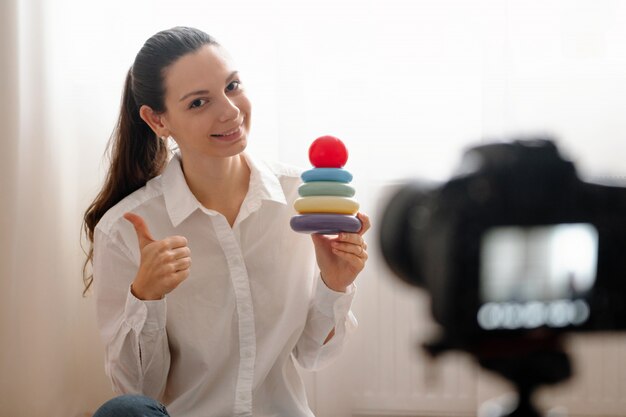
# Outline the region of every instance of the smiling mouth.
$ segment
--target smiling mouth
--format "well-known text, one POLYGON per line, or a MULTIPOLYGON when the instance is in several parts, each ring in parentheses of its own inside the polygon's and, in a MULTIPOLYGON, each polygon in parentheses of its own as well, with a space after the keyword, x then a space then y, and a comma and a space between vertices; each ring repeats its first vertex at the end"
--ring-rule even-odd
POLYGON ((215 137, 223 137, 230 136, 239 132, 243 124, 243 120, 242 123, 238 126, 228 131, 218 134, 213 134, 210 136, 215 137))

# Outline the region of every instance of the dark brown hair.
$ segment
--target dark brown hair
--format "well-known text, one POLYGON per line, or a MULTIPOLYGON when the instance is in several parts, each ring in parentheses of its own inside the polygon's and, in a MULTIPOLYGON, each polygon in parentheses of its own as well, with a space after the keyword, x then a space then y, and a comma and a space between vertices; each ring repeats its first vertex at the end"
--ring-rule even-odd
POLYGON ((153 130, 139 117, 139 110, 142 105, 148 105, 156 114, 166 111, 164 100, 165 94, 164 79, 167 68, 184 55, 194 52, 206 45, 218 45, 215 39, 200 30, 187 27, 176 27, 158 33, 147 40, 137 55, 133 64, 127 74, 123 92, 120 112, 117 124, 107 146, 107 151, 110 161, 110 166, 103 187, 84 214, 83 230, 89 241, 89 248, 83 269, 84 295, 93 282, 93 275, 87 272, 88 266, 93 260, 93 239, 96 225, 106 212, 125 197, 145 185, 147 181, 161 173, 168 160, 168 147, 165 139, 157 137, 153 130))

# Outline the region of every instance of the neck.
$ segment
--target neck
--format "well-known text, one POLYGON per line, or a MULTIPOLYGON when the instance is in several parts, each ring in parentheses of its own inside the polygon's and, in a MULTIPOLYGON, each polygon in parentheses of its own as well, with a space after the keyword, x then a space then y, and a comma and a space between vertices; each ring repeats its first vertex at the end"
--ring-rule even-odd
POLYGON ((250 170, 243 156, 239 154, 234 156, 221 158, 183 158, 183 172, 187 183, 192 193, 204 207, 222 212, 225 216, 232 215, 233 211, 237 214, 240 206, 247 192, 250 175, 250 170))

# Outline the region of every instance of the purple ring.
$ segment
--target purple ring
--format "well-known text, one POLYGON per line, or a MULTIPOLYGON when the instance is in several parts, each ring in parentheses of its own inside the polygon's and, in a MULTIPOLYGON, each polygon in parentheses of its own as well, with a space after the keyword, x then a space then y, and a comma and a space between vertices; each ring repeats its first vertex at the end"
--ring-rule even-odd
POLYGON ((293 216, 290 221, 290 225, 293 230, 297 232, 303 233, 336 234, 340 232, 356 233, 361 229, 362 225, 360 221, 356 216, 330 213, 328 214, 305 214, 293 216))

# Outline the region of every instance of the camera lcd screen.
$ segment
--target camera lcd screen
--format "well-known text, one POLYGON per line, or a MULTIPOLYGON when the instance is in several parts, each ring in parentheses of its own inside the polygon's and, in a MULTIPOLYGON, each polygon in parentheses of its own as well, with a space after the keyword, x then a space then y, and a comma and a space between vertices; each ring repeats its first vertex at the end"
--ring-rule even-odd
POLYGON ((532 328, 542 326, 560 327, 583 324, 589 316, 589 309, 584 297, 594 285, 596 277, 598 250, 598 233, 593 225, 584 223, 526 227, 512 226, 491 228, 482 236, 480 260, 480 296, 483 303, 478 314, 479 325, 485 329, 506 328, 532 328))

